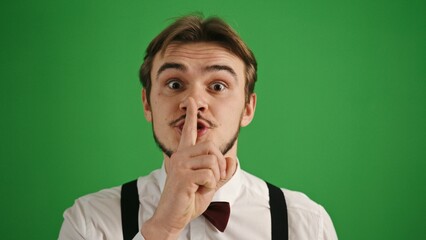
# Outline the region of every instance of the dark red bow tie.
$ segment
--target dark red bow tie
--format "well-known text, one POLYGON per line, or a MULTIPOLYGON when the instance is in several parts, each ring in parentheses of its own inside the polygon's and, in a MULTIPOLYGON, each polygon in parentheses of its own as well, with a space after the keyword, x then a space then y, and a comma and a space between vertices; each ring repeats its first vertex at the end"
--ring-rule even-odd
POLYGON ((203 216, 213 224, 219 231, 224 232, 228 222, 230 214, 230 204, 227 202, 211 202, 209 206, 205 212, 204 211, 203 216))

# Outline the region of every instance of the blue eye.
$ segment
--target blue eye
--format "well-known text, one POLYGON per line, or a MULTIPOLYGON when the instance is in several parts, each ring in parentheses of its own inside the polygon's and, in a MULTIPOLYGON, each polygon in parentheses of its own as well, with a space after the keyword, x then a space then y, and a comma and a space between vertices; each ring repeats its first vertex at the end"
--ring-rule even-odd
POLYGON ((209 88, 212 90, 216 92, 220 92, 226 89, 227 87, 224 83, 218 82, 214 82, 216 83, 211 84, 209 88))
POLYGON ((171 80, 173 81, 169 81, 167 84, 168 87, 173 90, 178 90, 182 88, 183 87, 182 83, 176 80, 171 80))

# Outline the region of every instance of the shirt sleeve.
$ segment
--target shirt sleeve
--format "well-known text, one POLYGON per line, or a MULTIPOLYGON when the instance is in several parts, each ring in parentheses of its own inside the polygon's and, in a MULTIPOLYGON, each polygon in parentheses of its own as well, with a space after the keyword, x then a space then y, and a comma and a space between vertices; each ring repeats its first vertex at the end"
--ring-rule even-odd
POLYGON ((67 209, 63 215, 64 219, 59 235, 59 240, 83 240, 85 239, 86 231, 86 222, 81 208, 78 204, 74 204, 71 208, 67 209))
POLYGON ((321 205, 321 209, 320 209, 322 217, 322 233, 320 233, 321 235, 319 239, 326 240, 337 240, 338 238, 332 221, 329 215, 323 207, 321 205))

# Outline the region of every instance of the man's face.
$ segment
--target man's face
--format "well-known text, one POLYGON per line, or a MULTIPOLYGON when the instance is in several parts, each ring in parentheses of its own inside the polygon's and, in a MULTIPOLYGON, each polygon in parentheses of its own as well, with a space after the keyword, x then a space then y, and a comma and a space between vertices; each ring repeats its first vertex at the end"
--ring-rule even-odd
POLYGON ((182 128, 185 123, 186 110, 189 102, 187 98, 194 98, 198 112, 197 125, 197 142, 211 141, 225 154, 236 157, 236 141, 240 127, 248 125, 251 121, 254 115, 256 100, 255 94, 249 97, 249 102, 245 103, 245 67, 242 60, 217 44, 211 43, 188 43, 186 44, 172 44, 168 46, 163 54, 159 53, 155 56, 151 73, 151 82, 150 105, 146 97, 145 89, 143 92, 143 99, 145 116, 153 125, 154 136, 165 154, 169 156, 176 151, 180 140, 182 128))

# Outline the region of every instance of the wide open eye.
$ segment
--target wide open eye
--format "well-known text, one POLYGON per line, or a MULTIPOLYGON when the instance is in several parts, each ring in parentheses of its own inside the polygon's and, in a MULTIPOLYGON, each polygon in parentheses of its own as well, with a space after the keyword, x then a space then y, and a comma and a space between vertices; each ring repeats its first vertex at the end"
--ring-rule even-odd
POLYGON ((224 83, 220 82, 215 82, 209 86, 210 89, 216 92, 220 92, 226 89, 227 87, 224 83))
POLYGON ((174 90, 178 90, 182 88, 183 86, 183 85, 180 81, 176 80, 172 80, 168 82, 167 85, 170 89, 174 90))

